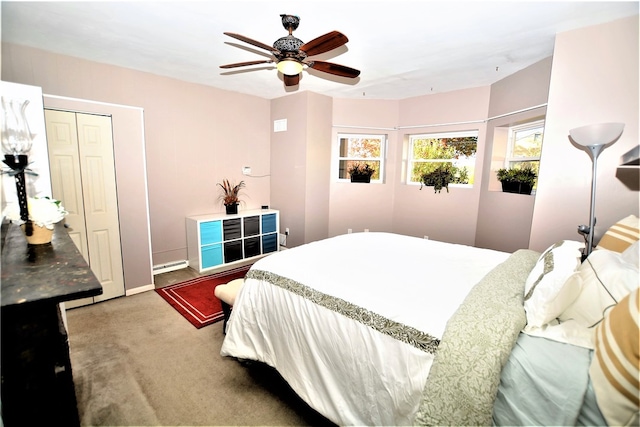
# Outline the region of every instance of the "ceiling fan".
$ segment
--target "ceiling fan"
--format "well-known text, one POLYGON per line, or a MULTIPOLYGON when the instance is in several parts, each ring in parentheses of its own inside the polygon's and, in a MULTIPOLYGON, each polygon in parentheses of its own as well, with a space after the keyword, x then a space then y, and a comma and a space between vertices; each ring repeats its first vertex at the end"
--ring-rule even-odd
POLYGON ((329 62, 308 59, 309 57, 327 52, 342 46, 348 42, 348 37, 337 31, 330 32, 305 43, 291 34, 298 28, 300 18, 293 15, 281 14, 281 18, 284 28, 288 30, 289 35, 278 39, 271 46, 235 33, 224 32, 224 34, 270 52, 273 58, 266 60, 260 60, 229 64, 220 66, 225 69, 275 62, 278 70, 283 74, 285 86, 294 86, 298 84, 304 65, 315 70, 343 77, 354 78, 359 77, 360 71, 349 67, 329 62))

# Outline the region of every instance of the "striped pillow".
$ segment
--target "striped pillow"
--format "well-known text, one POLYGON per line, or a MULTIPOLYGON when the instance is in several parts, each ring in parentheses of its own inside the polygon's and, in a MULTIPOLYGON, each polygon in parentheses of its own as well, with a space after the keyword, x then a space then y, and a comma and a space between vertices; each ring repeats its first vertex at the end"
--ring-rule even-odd
POLYGON ((640 372, 639 337, 640 332, 638 321, 640 306, 640 295, 637 288, 610 310, 603 321, 596 329, 596 345, 592 362, 589 371, 599 407, 609 425, 637 425, 639 421, 639 376, 640 372))
POLYGON ((634 215, 631 215, 619 221, 608 229, 599 242, 596 249, 606 249, 617 252, 622 252, 634 243, 640 239, 640 219, 634 215))

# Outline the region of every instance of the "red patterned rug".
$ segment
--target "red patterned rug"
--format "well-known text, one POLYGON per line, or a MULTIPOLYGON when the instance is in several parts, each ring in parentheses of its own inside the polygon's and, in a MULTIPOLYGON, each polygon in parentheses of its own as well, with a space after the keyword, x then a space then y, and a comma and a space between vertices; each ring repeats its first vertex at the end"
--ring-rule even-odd
POLYGON ((198 329, 224 319, 220 300, 214 294, 214 290, 217 285, 221 284, 225 284, 232 280, 244 277, 250 266, 244 266, 211 275, 189 280, 184 282, 157 289, 156 292, 161 296, 186 319, 198 329))

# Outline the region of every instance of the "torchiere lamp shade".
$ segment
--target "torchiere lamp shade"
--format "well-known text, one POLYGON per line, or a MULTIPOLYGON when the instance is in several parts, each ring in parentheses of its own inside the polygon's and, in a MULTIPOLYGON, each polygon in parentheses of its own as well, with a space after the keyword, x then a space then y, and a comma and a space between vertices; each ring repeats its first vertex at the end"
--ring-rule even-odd
POLYGON ((613 142, 619 138, 624 128, 624 123, 599 123, 575 128, 569 131, 572 140, 579 145, 587 147, 598 145, 606 145, 613 142))

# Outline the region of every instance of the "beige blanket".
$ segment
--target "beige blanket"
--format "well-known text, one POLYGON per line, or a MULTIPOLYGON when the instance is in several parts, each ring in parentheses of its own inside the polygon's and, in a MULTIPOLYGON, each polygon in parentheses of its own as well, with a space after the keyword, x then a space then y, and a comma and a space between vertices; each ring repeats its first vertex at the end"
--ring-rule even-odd
POLYGON ((473 288, 460 307, 449 321, 438 349, 424 389, 423 400, 415 420, 415 425, 492 425, 493 406, 500 380, 500 373, 520 332, 527 323, 523 303, 524 284, 528 275, 539 257, 539 253, 529 250, 519 250, 489 273, 473 288))

